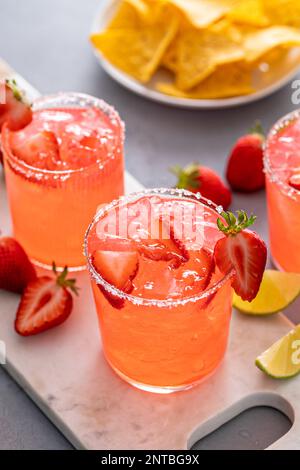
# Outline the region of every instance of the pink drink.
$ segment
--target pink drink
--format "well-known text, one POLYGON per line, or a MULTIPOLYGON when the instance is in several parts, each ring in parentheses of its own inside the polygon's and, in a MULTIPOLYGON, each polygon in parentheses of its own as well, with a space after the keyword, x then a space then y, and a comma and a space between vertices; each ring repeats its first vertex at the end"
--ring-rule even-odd
POLYGON ((300 173, 300 119, 299 110, 281 119, 273 128, 268 138, 265 153, 265 162, 267 194, 269 226, 271 250, 273 259, 278 268, 292 272, 300 272, 300 191, 294 188, 291 184, 291 178, 300 173))
POLYGON ((232 302, 231 273, 226 276, 222 275, 214 264, 213 251, 216 242, 222 235, 215 223, 219 215, 214 204, 187 192, 171 190, 150 190, 143 193, 118 200, 98 213, 87 233, 85 249, 92 278, 92 284, 99 320, 105 356, 115 371, 123 378, 139 388, 162 393, 189 388, 213 372, 223 358, 227 343, 232 302), (121 266, 130 250, 137 251, 138 269, 133 278, 130 291, 126 288, 122 291, 104 280, 103 264, 97 272, 97 254, 109 253, 112 263, 119 260, 121 266), (169 215, 172 236, 167 228, 164 234, 161 226, 157 232, 156 222, 162 217, 165 229, 169 215), (182 262, 178 262, 178 256, 182 256, 182 262))
POLYGON ((3 140, 6 181, 13 224, 14 234, 32 259, 38 264, 49 266, 54 261, 61 267, 67 264, 72 269, 78 269, 85 265, 82 249, 85 229, 99 204, 108 202, 123 194, 124 189, 123 176, 123 126, 117 113, 103 102, 90 96, 70 93, 41 98, 34 103, 33 121, 21 131, 11 132, 7 128, 3 130, 3 140))

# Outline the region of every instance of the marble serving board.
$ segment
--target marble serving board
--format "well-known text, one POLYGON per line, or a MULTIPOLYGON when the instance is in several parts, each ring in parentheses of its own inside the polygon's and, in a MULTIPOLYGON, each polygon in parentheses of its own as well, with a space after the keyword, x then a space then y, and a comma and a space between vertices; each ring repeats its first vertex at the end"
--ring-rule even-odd
MULTIPOLYGON (((6 346, 6 362, 3 366, 77 449, 189 449, 194 443, 246 409, 256 406, 271 406, 285 413, 294 424, 289 432, 269 448, 276 449, 300 449, 300 376, 288 381, 276 381, 267 377, 254 366, 255 357, 292 328, 293 324, 282 315, 265 318, 250 318, 234 312, 229 346, 225 359, 215 374, 200 385, 188 391, 170 395, 156 395, 136 390, 117 377, 104 360, 94 304, 87 274, 82 272, 78 277, 81 293, 71 316, 64 324, 57 328, 32 338, 22 338, 14 332, 13 324, 19 297, 4 291, 0 292, 0 344, 6 346)), ((0 174, 0 223, 3 233, 10 233, 10 223, 3 175, 0 174)), ((141 189, 141 185, 126 173, 126 192, 141 189)), ((27 90, 32 98, 38 94, 24 79, 10 71, 27 90)), ((0 74, 6 68, 0 65, 0 74)))

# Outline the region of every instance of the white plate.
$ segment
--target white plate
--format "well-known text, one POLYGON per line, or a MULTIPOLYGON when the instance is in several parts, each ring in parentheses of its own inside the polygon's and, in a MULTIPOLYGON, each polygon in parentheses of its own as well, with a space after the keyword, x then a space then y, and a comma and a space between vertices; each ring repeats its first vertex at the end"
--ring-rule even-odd
MULTIPOLYGON (((253 77, 255 87, 257 91, 250 95, 234 97, 233 98, 204 100, 200 99, 189 99, 169 96, 159 92, 155 88, 155 83, 164 81, 171 82, 171 75, 167 72, 160 70, 156 73, 152 81, 146 85, 139 82, 114 66, 104 58, 102 54, 94 48, 95 55, 105 71, 115 80, 122 85, 133 92, 146 98, 172 106, 197 109, 213 109, 224 108, 242 105, 256 101, 273 93, 282 88, 292 80, 298 72, 300 65, 300 50, 298 47, 291 50, 284 60, 272 67, 272 71, 268 70, 267 66, 256 72, 253 77)), ((105 29, 108 22, 112 17, 120 0, 102 0, 99 10, 94 19, 91 30, 91 33, 99 32, 105 29)))

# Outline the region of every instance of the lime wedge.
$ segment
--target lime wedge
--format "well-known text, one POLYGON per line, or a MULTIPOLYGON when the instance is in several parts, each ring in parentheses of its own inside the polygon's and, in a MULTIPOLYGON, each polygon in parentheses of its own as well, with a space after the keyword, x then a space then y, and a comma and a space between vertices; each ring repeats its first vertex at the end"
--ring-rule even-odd
POLYGON ((256 366, 271 377, 278 379, 286 379, 297 375, 300 371, 300 324, 295 329, 291 331, 285 336, 279 340, 257 358, 255 362, 256 366))
POLYGON ((282 272, 274 270, 266 270, 264 273, 261 285, 258 293, 255 299, 251 302, 243 301, 238 295, 234 294, 233 306, 243 313, 251 315, 270 315, 281 311, 288 307, 300 294, 300 274, 282 272))

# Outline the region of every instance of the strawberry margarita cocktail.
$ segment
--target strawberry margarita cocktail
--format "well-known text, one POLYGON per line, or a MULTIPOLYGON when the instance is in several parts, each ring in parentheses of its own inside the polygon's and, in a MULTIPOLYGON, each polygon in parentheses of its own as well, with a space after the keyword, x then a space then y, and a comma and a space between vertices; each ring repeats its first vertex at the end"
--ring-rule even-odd
POLYGON ((86 234, 85 248, 99 320, 105 356, 112 367, 120 376, 133 385, 148 391, 166 393, 191 387, 213 372, 222 360, 227 343, 232 306, 231 267, 222 273, 216 265, 213 254, 216 243, 223 236, 216 223, 220 215, 215 205, 202 197, 182 190, 162 190, 148 190, 120 199, 101 209, 95 217, 86 234))
POLYGON ((22 130, 12 131, 7 125, 3 126, 2 141, 7 189, 13 225, 14 235, 35 263, 45 267, 50 266, 54 260, 59 268, 68 265, 70 270, 85 268, 85 261, 82 251, 84 232, 99 204, 109 202, 124 193, 123 173, 123 157, 124 127, 116 111, 111 107, 99 99, 86 95, 74 93, 62 93, 56 95, 40 98, 34 102, 32 120, 22 130))
POLYGON ((286 271, 295 272, 300 272, 300 240, 299 236, 300 230, 300 111, 296 111, 286 116, 276 123, 270 133, 266 144, 264 161, 266 176, 267 198, 270 238, 270 242, 273 261, 278 268, 286 271))

